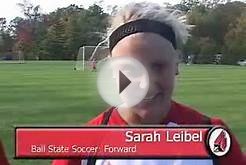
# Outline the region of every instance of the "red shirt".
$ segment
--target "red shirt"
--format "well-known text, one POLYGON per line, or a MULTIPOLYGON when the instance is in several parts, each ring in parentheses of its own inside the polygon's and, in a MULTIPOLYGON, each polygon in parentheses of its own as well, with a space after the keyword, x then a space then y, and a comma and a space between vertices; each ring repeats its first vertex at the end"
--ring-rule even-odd
MULTIPOLYGON (((208 124, 206 119, 210 119, 209 118, 202 114, 189 107, 186 106, 175 102, 172 102, 171 110, 169 112, 164 120, 162 124, 166 124, 170 122, 176 123, 179 125, 197 125, 208 124)), ((240 146, 234 135, 230 133, 232 140, 232 145, 230 150, 228 154, 218 159, 219 163, 219 165, 231 165, 233 164, 238 165, 242 165, 246 162, 243 162, 243 154, 240 148, 240 146)), ((108 125, 127 125, 127 122, 122 119, 117 110, 114 110, 111 115, 108 122, 108 125)), ((53 161, 52 165, 81 165, 81 160, 56 160, 54 161, 53 161)), ((103 117, 103 113, 100 114, 100 115, 93 119, 87 124, 91 125, 100 125, 102 121, 103 117)), ((223 121, 217 118, 213 118, 211 119, 210 120, 212 125, 220 125, 225 127, 229 130, 228 128, 223 121)))
POLYGON ((0 140, 0 164, 3 165, 9 165, 8 161, 5 155, 4 149, 2 144, 0 140))

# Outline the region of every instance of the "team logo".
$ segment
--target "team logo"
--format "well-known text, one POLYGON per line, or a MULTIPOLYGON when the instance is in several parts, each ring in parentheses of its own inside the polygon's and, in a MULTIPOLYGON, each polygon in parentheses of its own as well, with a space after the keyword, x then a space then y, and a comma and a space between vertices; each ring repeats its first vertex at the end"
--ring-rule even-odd
POLYGON ((214 155, 219 156, 224 156, 229 151, 231 144, 231 139, 229 134, 228 131, 223 128, 219 127, 217 127, 213 129, 209 132, 208 139, 208 145, 210 150, 214 155))

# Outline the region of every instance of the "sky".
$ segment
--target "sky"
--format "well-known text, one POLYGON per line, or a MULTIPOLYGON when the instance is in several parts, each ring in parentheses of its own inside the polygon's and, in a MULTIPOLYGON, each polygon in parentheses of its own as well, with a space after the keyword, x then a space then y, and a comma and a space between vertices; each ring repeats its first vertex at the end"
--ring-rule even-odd
MULTIPOLYGON (((96 2, 98 2, 101 0, 29 0, 32 4, 41 6, 41 12, 44 13, 48 13, 53 11, 58 8, 65 7, 69 6, 71 4, 75 4, 79 6, 81 5, 86 8, 96 2)), ((16 17, 17 16, 23 17, 20 7, 17 6, 17 3, 21 3, 24 1, 22 0, 1 0, 0 3, 0 17, 5 17, 9 21, 16 17)), ((138 2, 149 1, 157 3, 162 4, 165 2, 169 2, 171 4, 176 4, 180 2, 182 0, 103 0, 103 5, 105 9, 109 5, 115 5, 122 6, 130 2, 138 2)))

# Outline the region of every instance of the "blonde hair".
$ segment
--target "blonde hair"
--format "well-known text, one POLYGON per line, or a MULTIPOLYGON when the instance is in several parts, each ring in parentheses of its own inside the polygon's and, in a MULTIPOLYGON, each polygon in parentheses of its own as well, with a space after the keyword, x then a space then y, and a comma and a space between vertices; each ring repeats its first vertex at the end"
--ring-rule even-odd
MULTIPOLYGON (((168 8, 155 3, 147 2, 143 2, 141 3, 130 3, 125 6, 111 16, 110 22, 110 26, 108 29, 107 35, 106 37, 103 41, 98 44, 94 51, 95 53, 97 49, 97 48, 104 43, 109 43, 109 37, 112 33, 115 30, 120 26, 128 22, 140 19, 147 19, 161 22, 170 26, 174 32, 175 33, 176 41, 178 47, 186 42, 189 36, 189 30, 194 26, 190 25, 186 25, 186 17, 181 11, 168 8)), ((93 52, 92 58, 94 56, 93 52)))
POLYGON ((141 3, 130 3, 118 11, 111 19, 111 25, 109 29, 108 30, 108 37, 115 30, 120 26, 128 22, 133 21, 139 19, 147 19, 157 21, 164 23, 168 25, 172 28, 174 32, 176 37, 176 41, 178 45, 185 43, 187 41, 189 34, 188 30, 192 27, 191 26, 185 24, 186 20, 186 18, 181 11, 170 9, 167 8, 158 4, 149 2, 145 2, 141 3))

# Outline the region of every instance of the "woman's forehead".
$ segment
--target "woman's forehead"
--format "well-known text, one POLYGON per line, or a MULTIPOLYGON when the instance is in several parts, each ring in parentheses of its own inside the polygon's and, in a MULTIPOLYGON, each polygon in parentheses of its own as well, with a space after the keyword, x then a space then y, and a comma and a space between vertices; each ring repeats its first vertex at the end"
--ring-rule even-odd
POLYGON ((175 51, 172 45, 169 41, 157 34, 153 33, 138 33, 131 35, 124 38, 120 41, 117 44, 112 51, 112 56, 132 55, 133 56, 140 56, 145 58, 148 59, 152 58, 153 59, 158 59, 162 60, 166 57, 174 56, 175 52, 175 51))

